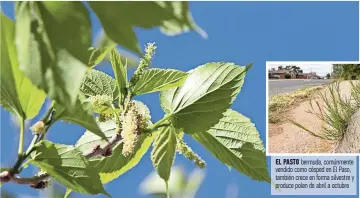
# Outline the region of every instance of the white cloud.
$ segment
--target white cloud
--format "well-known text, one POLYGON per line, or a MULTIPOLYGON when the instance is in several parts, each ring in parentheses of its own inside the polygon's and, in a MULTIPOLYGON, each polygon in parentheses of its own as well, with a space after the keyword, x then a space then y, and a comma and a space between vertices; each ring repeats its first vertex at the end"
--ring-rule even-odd
POLYGON ((235 183, 231 182, 232 183, 229 183, 226 189, 226 196, 224 197, 229 198, 238 198, 239 192, 239 188, 235 183))
POLYGON ((278 68, 278 66, 282 66, 293 65, 299 66, 303 71, 305 73, 315 72, 320 76, 324 76, 327 74, 332 72, 332 64, 328 63, 315 63, 317 62, 311 63, 298 63, 300 62, 293 63, 289 62, 285 62, 282 64, 274 63, 269 64, 269 68, 278 68))

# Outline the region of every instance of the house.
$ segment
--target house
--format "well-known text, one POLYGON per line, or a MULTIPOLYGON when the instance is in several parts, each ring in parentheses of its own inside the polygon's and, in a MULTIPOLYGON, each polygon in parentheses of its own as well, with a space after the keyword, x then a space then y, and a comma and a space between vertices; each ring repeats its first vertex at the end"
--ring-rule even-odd
POLYGON ((272 68, 268 70, 268 78, 271 79, 285 79, 286 74, 291 76, 291 79, 312 79, 317 78, 315 79, 320 79, 322 78, 315 73, 317 72, 303 73, 301 72, 304 70, 299 70, 301 69, 297 68, 298 73, 295 72, 295 71, 288 69, 283 69, 283 67, 279 67, 279 69, 272 68))
POLYGON ((289 70, 275 70, 274 68, 268 71, 269 76, 268 77, 270 78, 285 79, 285 75, 288 74, 292 75, 291 76, 291 79, 295 79, 296 78, 296 74, 293 71, 289 70))
POLYGON ((298 76, 297 74, 296 79, 307 79, 307 74, 303 73, 298 73, 298 76))
POLYGON ((317 72, 311 72, 307 74, 306 75, 307 79, 316 78, 316 79, 320 79, 322 78, 315 73, 317 72))

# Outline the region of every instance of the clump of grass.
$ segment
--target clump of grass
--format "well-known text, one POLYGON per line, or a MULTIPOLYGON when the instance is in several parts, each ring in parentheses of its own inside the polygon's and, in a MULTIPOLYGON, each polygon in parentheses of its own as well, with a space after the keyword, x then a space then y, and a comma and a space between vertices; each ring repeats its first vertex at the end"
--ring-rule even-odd
POLYGON ((360 107, 360 83, 359 81, 355 82, 354 81, 350 81, 352 87, 351 94, 355 107, 355 108, 359 109, 360 107))
POLYGON ((323 88, 322 86, 314 86, 316 87, 305 88, 289 93, 277 95, 270 98, 269 105, 269 122, 272 123, 278 123, 284 120, 283 116, 286 111, 292 106, 310 98, 311 98, 314 93, 317 93, 317 90, 319 90, 323 88))
POLYGON ((360 108, 360 82, 351 82, 351 97, 346 97, 341 95, 340 86, 339 88, 340 82, 339 81, 331 84, 327 86, 328 92, 320 93, 320 102, 311 100, 309 102, 310 109, 308 113, 315 115, 324 122, 321 132, 315 132, 310 130, 296 121, 288 120, 299 127, 308 132, 312 135, 326 140, 337 141, 341 141, 346 133, 348 125, 352 115, 360 108))

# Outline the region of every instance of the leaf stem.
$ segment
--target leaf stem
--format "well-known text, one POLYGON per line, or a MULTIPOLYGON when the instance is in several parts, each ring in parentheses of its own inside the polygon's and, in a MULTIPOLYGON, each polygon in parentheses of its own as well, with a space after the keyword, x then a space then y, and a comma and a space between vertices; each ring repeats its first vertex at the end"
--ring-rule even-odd
POLYGON ((18 174, 19 172, 19 168, 24 160, 24 156, 22 155, 20 155, 17 160, 17 161, 13 167, 12 167, 10 172, 13 174, 18 174))
POLYGON ((14 166, 13 167, 11 172, 15 174, 20 173, 22 169, 19 169, 24 160, 26 160, 26 159, 31 153, 36 142, 37 142, 39 136, 37 133, 33 138, 32 142, 31 143, 25 153, 26 154, 22 153, 20 154, 22 155, 19 155, 18 159, 14 166))
POLYGON ((19 157, 23 155, 23 149, 24 141, 25 125, 25 121, 23 117, 21 117, 20 120, 20 133, 19 142, 18 155, 19 157))
POLYGON ((20 137, 18 154, 18 158, 15 164, 12 168, 11 171, 13 174, 17 174, 21 172, 23 168, 20 168, 21 164, 29 157, 36 143, 42 139, 48 130, 54 122, 51 118, 51 114, 53 111, 53 109, 55 102, 53 101, 50 108, 48 110, 44 116, 41 120, 46 123, 47 121, 47 125, 45 129, 45 132, 41 134, 35 134, 32 140, 25 153, 23 153, 24 138, 25 122, 24 118, 20 117, 20 137))
POLYGON ((169 189, 168 181, 165 181, 166 185, 166 190, 167 198, 170 198, 170 194, 169 189))
POLYGON ((36 143, 38 139, 39 135, 40 134, 35 134, 28 148, 25 153, 25 156, 28 156, 36 143))
POLYGON ((162 126, 163 123, 164 125, 164 122, 168 120, 172 115, 173 114, 166 114, 165 116, 149 128, 147 129, 151 131, 156 129, 162 126))
POLYGON ((52 103, 50 107, 41 120, 47 125, 49 124, 49 121, 50 123, 52 119, 50 118, 49 120, 49 118, 51 115, 54 109, 55 101, 52 101, 52 103))
POLYGON ((116 109, 114 105, 115 104, 111 104, 111 107, 114 112, 115 117, 118 122, 119 127, 121 124, 120 118, 116 111, 116 109))

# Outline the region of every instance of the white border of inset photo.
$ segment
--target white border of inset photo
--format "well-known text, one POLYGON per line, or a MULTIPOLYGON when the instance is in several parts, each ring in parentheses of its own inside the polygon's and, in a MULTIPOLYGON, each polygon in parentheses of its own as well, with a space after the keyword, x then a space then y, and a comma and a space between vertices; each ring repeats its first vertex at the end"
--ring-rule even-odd
POLYGON ((269 121, 268 123, 269 115, 268 111, 269 99, 269 92, 268 73, 269 65, 272 64, 281 64, 285 65, 300 64, 360 64, 360 61, 267 61, 266 64, 266 70, 265 68, 266 76, 266 155, 269 156, 360 156, 360 153, 270 153, 269 150, 269 121))

